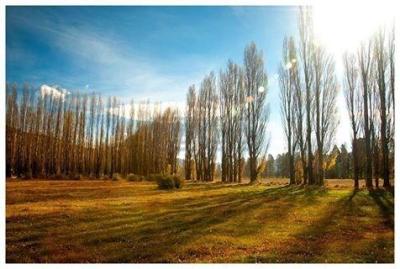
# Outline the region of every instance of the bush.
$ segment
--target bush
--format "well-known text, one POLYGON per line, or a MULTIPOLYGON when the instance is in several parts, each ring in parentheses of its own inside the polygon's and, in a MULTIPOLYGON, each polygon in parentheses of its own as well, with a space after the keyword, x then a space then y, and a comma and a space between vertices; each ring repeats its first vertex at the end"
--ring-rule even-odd
POLYGON ((131 173, 132 174, 128 174, 127 176, 127 180, 130 181, 142 181, 143 179, 143 177, 142 176, 131 173))
POLYGON ((177 176, 165 175, 153 175, 152 178, 155 178, 158 185, 159 189, 168 189, 181 188, 183 185, 183 180, 177 176))
POLYGON ((161 189, 171 189, 175 188, 175 184, 173 178, 169 176, 159 176, 157 180, 158 187, 161 189))
POLYGON ((112 176, 112 180, 114 181, 123 179, 122 178, 122 176, 118 173, 113 173, 112 176))
POLYGON ((177 176, 173 176, 173 177, 175 188, 179 188, 178 189, 182 187, 184 183, 184 180, 181 178, 177 176))

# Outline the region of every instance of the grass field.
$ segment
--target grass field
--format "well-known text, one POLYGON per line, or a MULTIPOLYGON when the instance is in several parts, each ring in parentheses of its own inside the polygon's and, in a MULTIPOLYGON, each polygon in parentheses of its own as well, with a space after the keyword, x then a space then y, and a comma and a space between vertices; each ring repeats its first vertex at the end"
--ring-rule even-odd
POLYGON ((181 190, 161 191, 152 183, 137 183, 122 181, 28 181, 6 180, 6 262, 30 262, 252 262, 325 262, 334 263, 351 262, 372 263, 379 262, 394 263, 394 197, 390 192, 380 191, 369 192, 365 190, 353 193, 351 181, 331 181, 326 188, 310 187, 288 187, 283 180, 256 185, 235 185, 188 183, 181 190))

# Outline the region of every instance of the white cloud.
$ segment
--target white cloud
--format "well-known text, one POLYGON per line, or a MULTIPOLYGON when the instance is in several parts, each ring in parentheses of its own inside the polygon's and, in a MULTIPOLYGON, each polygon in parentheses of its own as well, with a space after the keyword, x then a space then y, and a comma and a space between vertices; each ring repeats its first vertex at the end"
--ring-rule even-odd
POLYGON ((68 96, 70 93, 69 91, 60 87, 56 86, 49 86, 45 84, 42 84, 40 88, 40 93, 42 97, 49 96, 51 96, 58 99, 58 98, 62 98, 60 99, 64 100, 67 94, 68 96))

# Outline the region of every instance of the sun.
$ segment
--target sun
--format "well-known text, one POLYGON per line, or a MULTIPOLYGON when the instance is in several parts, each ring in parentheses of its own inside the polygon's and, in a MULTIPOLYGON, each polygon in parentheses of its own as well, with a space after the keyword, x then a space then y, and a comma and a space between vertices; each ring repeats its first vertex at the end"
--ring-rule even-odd
POLYGON ((317 42, 321 43, 330 51, 337 56, 341 58, 345 51, 352 51, 356 50, 360 43, 366 40, 381 26, 386 25, 390 25, 394 22, 395 12, 396 8, 392 5, 384 3, 374 3, 376 4, 351 1, 347 4, 327 3, 324 0, 322 4, 315 3, 313 7, 315 37, 317 42))

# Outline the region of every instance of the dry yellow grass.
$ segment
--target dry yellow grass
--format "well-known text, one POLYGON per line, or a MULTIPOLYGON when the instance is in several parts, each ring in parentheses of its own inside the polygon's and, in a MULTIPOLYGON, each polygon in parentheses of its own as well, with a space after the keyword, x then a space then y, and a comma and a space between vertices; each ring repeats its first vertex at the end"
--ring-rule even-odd
POLYGON ((364 190, 354 193, 351 181, 329 181, 326 188, 285 186, 287 180, 268 180, 259 185, 208 183, 188 183, 181 190, 167 191, 158 190, 155 184, 146 182, 106 181, 29 181, 6 180, 6 262, 394 262, 394 197, 390 192, 380 191, 368 192, 364 190))

